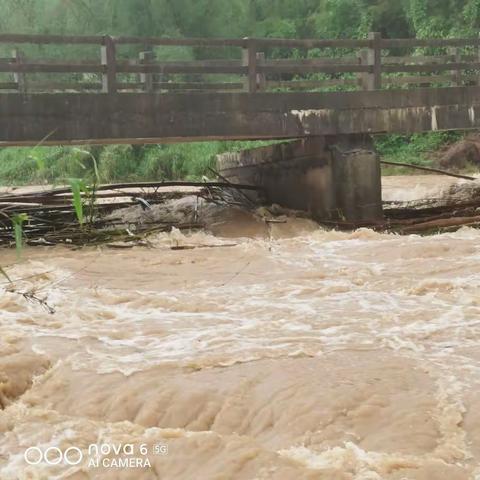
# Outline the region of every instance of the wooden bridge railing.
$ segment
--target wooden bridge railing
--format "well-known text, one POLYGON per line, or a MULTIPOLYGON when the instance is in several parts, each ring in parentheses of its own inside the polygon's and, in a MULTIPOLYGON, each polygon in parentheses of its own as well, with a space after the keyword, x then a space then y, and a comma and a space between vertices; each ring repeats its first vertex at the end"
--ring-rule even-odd
POLYGON ((460 39, 383 39, 379 33, 370 33, 368 38, 359 40, 345 39, 326 40, 322 39, 299 40, 293 39, 255 39, 186 38, 180 39, 144 37, 75 36, 0 34, 0 49, 10 49, 11 55, 0 57, 0 91, 28 93, 92 90, 107 93, 131 91, 161 92, 176 91, 246 91, 251 93, 281 89, 294 90, 317 90, 337 88, 372 90, 420 85, 480 85, 480 38, 460 39), (155 50, 161 47, 224 48, 241 50, 236 58, 177 61, 156 60, 155 50), (40 46, 47 51, 49 45, 61 46, 74 45, 98 48, 98 58, 85 58, 71 61, 62 59, 39 59, 27 54, 20 46, 26 44, 40 46), (126 58, 117 51, 125 46, 139 50, 137 58, 126 58), (408 50, 420 48, 431 50, 427 55, 419 55, 408 50), (324 56, 304 57, 314 49, 316 55, 322 51, 324 56), (292 52, 304 58, 287 58, 292 52), (62 76, 61 82, 51 78, 57 74, 62 76))

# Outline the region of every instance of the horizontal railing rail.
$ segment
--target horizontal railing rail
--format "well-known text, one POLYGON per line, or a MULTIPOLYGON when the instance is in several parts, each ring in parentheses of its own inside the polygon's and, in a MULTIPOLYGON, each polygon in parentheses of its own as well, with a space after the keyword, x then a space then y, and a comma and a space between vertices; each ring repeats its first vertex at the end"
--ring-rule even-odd
POLYGON ((66 44, 101 45, 104 41, 105 36, 94 36, 80 35, 76 36, 70 35, 46 35, 24 34, 0 34, 0 43, 21 44, 36 44, 40 45, 49 44, 66 44))
POLYGON ((25 93, 73 91, 91 91, 107 93, 130 91, 161 92, 202 91, 242 91, 253 93, 262 91, 283 90, 360 89, 404 88, 414 86, 441 86, 480 85, 480 38, 416 39, 385 39, 378 33, 370 33, 367 39, 187 38, 107 36, 0 34, 0 91, 25 93), (162 60, 160 54, 163 47, 184 47, 191 50, 190 57, 206 48, 217 49, 215 58, 188 60, 162 60), (59 58, 45 58, 46 46, 88 48, 89 52, 98 47, 98 56, 75 53, 76 59, 67 60, 67 52, 59 58), (32 52, 35 46, 40 46, 41 57, 32 52), (226 49, 222 58, 217 58, 219 49, 226 49), (138 56, 131 59, 132 51, 138 56))

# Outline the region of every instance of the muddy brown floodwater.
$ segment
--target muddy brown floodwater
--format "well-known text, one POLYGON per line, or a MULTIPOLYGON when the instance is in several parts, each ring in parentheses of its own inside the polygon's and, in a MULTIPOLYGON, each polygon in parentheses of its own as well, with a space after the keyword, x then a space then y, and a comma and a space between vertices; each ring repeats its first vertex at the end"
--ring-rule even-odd
POLYGON ((480 479, 480 231, 464 228, 455 233, 427 237, 380 234, 364 229, 351 233, 325 231, 300 218, 266 227, 244 216, 237 224, 232 218, 224 224, 227 238, 200 232, 185 236, 177 232, 152 238, 152 247, 127 250, 47 248, 27 249, 20 264, 12 251, 1 251, 1 262, 15 281, 16 292, 1 291, 0 303, 0 479, 89 479, 182 480, 239 479, 440 480, 480 479), (33 292, 56 310, 51 315, 45 307, 22 296, 21 292, 33 292), (219 245, 224 243, 237 245, 171 251, 171 245, 219 245))

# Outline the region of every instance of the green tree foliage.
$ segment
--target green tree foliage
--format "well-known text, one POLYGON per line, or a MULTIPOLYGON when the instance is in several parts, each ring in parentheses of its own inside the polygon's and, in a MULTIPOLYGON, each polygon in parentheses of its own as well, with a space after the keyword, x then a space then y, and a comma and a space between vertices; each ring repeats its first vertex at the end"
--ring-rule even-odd
POLYGON ((7 32, 75 34, 100 34, 152 36, 168 36, 241 37, 245 36, 274 37, 318 38, 335 37, 363 37, 370 31, 381 31, 385 37, 398 38, 413 36, 432 37, 462 35, 476 35, 480 29, 480 0, 103 0, 0 0, 0 31, 7 32))
POLYGON ((0 0, 0 31, 42 33, 113 34, 175 36, 245 36, 322 37, 326 36, 345 37, 363 35, 371 28, 382 31, 385 36, 393 37, 420 36, 442 36, 463 33, 476 34, 480 27, 480 0, 216 0, 84 0, 0 0))

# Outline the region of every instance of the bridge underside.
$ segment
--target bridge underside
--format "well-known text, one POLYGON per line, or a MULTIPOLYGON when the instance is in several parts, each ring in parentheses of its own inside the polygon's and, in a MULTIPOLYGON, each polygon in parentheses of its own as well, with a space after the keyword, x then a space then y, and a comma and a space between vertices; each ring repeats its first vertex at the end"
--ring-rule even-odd
POLYGON ((197 93, 159 94, 137 93, 105 94, 0 94, 0 146, 69 144, 96 143, 152 143, 194 141, 218 139, 273 139, 346 134, 394 132, 403 133, 480 128, 480 87, 450 87, 431 89, 312 93, 197 93))

